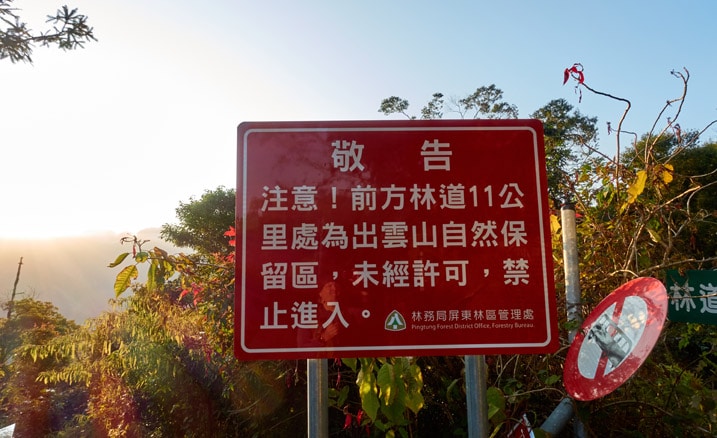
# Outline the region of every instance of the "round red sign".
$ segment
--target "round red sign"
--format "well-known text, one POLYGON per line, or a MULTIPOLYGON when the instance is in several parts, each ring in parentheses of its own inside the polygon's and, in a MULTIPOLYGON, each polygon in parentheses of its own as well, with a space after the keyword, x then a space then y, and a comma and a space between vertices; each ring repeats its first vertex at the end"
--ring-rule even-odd
POLYGON ((661 282, 653 278, 638 278, 621 286, 605 298, 593 311, 585 321, 575 338, 568 353, 564 370, 564 383, 567 391, 575 399, 585 401, 593 400, 604 396, 615 390, 634 374, 648 356, 656 342, 664 325, 668 307, 668 297, 665 288, 661 282))

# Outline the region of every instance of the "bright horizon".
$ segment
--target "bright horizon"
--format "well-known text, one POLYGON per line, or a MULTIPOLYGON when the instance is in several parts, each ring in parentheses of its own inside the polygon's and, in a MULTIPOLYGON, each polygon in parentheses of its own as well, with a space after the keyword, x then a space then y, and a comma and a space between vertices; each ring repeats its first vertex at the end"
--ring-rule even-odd
MULTIPOLYGON (((39 47, 33 52, 34 66, 0 61, 0 76, 6 84, 0 114, 0 239, 38 239, 105 233, 133 233, 176 221, 174 212, 179 203, 220 186, 235 187, 236 126, 243 121, 276 120, 384 120, 377 110, 382 99, 394 95, 408 99, 415 115, 435 91, 458 99, 485 85, 496 84, 524 118, 553 99, 565 99, 583 114, 598 117, 602 149, 609 154, 615 139, 605 129, 607 120, 616 125, 623 109, 622 104, 584 91, 580 103, 572 84, 562 85, 562 70, 576 62, 583 63, 587 83, 596 89, 631 100, 633 108, 623 129, 640 133, 648 131, 666 100, 680 96, 682 83, 668 72, 686 67, 691 73, 690 86, 680 122, 682 128, 700 130, 717 117, 717 61, 709 53, 717 34, 712 22, 717 8, 714 2, 602 2, 598 4, 458 1, 445 4, 423 1, 341 3, 276 1, 262 2, 217 1, 199 6, 184 0, 151 2, 75 0, 68 5, 87 15, 99 41, 71 53, 39 47)), ((42 19, 61 5, 48 0, 14 2, 34 30, 43 30, 42 19)), ((702 139, 717 139, 717 128, 711 127, 702 139)))

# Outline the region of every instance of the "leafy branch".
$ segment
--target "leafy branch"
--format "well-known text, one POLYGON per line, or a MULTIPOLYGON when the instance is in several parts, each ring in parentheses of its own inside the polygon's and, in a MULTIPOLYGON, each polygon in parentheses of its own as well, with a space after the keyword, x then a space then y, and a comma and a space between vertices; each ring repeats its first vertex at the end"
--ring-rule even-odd
MULTIPOLYGON (((149 262, 149 268, 147 272, 147 287, 150 291, 154 291, 160 288, 177 271, 177 265, 186 260, 186 256, 181 255, 177 256, 171 256, 165 251, 157 247, 147 251, 141 247, 150 240, 141 240, 135 236, 121 238, 120 243, 130 243, 132 246, 132 257, 136 263, 124 267, 115 278, 114 289, 117 298, 129 288, 133 280, 137 279, 139 274, 138 265, 144 263, 149 262)), ((122 264, 131 252, 124 252, 117 256, 115 260, 107 266, 113 268, 122 264)))
POLYGON ((71 9, 65 6, 57 10, 54 15, 48 15, 46 22, 51 24, 53 28, 37 33, 33 32, 17 13, 18 9, 11 6, 12 0, 0 0, 0 22, 6 29, 0 29, 0 59, 9 58, 12 63, 22 62, 33 63, 32 56, 33 50, 36 45, 47 47, 55 45, 62 50, 72 50, 83 47, 86 42, 96 41, 93 28, 89 26, 87 16, 79 13, 77 9, 71 9))

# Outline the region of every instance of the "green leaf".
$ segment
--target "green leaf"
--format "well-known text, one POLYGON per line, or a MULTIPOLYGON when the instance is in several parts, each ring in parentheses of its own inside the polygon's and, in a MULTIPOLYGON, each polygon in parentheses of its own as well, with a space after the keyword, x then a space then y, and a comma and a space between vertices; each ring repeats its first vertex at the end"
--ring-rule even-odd
POLYGON ((408 420, 405 415, 406 407, 402 400, 397 399, 389 405, 381 405, 381 411, 392 424, 397 426, 408 424, 408 420))
POLYGON ((141 263, 145 262, 148 258, 149 257, 149 253, 145 251, 141 251, 137 253, 135 257, 136 262, 141 263))
POLYGON ((495 387, 488 387, 486 397, 488 404, 488 418, 498 422, 502 422, 505 418, 505 398, 501 390, 495 387))
POLYGON ((348 397, 350 386, 347 385, 342 388, 338 395, 337 400, 337 406, 342 407, 346 401, 348 397))
POLYGON ((129 252, 126 252, 119 255, 118 255, 114 262, 111 263, 107 266, 111 268, 112 268, 117 266, 122 263, 129 254, 129 252))
POLYGON ((553 375, 555 374, 548 376, 545 380, 545 385, 548 386, 554 385, 556 383, 560 380, 560 376, 558 375, 553 375))
POLYGON ((648 227, 647 229, 648 233, 649 234, 652 241, 656 243, 660 243, 662 239, 658 231, 648 227))
POLYGON ((357 359, 355 358, 342 358, 342 363, 347 366, 354 372, 356 372, 357 363, 357 359))
POLYGON ((421 369, 417 364, 413 364, 408 367, 405 377, 407 383, 407 387, 405 401, 405 405, 412 411, 417 414, 420 409, 424 406, 425 401, 421 393, 423 386, 423 382, 421 369))
POLYGON ((174 265, 170 262, 166 260, 162 260, 162 265, 164 272, 165 279, 170 277, 174 274, 175 270, 174 265))
POLYGON ((380 408, 382 413, 395 425, 403 425, 407 421, 404 414, 407 407, 405 403, 407 398, 403 373, 403 362, 399 359, 394 359, 394 363, 384 363, 379 370, 377 374, 377 383, 380 389, 379 395, 379 399, 382 403, 380 408))
POLYGON ((387 363, 382 365, 377 374, 377 383, 381 391, 380 393, 380 397, 385 405, 389 405, 393 403, 396 397, 398 390, 398 386, 396 380, 396 374, 393 365, 387 363))
POLYGON ((371 367, 363 365, 369 363, 362 360, 362 365, 357 376, 357 383, 359 387, 359 393, 361 400, 363 409, 374 422, 376 420, 379 407, 378 391, 377 390, 375 376, 371 367))
POLYGON ((117 276, 114 285, 114 290, 117 298, 130 286, 132 281, 138 277, 138 270, 136 265, 131 265, 124 268, 117 276))
POLYGON ((448 386, 446 390, 446 399, 450 401, 455 397, 451 394, 453 393, 459 393, 456 389, 458 384, 460 380, 458 379, 454 379, 448 386))
POLYGON ((156 280, 157 278, 157 263, 152 262, 147 272, 147 287, 150 292, 154 292, 157 288, 158 285, 156 280))
POLYGON ((423 407, 425 403, 424 398, 420 392, 416 391, 406 393, 405 401, 405 405, 416 415, 423 407))

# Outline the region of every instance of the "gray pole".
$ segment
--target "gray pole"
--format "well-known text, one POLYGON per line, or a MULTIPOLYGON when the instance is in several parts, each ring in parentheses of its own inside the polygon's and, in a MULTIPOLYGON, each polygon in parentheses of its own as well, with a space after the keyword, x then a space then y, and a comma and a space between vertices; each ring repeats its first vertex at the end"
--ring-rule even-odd
MULTIPOLYGON (((581 296, 579 282, 579 262, 577 250, 577 242, 575 212, 574 203, 565 203, 561 209, 561 217, 563 252, 565 283, 567 320, 575 324, 575 328, 571 329, 567 335, 571 344, 582 320, 581 311, 581 296)), ((560 433, 572 418, 574 414, 573 400, 569 397, 565 397, 540 427, 543 430, 552 436, 560 433)), ((581 422, 577 420, 574 426, 574 436, 579 437, 585 436, 581 422)))
MULTIPOLYGON (((569 331, 568 339, 571 344, 583 320, 582 315, 582 309, 579 270, 579 263, 577 243, 576 218, 575 205, 567 201, 561 208, 561 216, 566 299, 567 322, 574 324, 574 328, 569 331)), ((564 398, 543 426, 549 428, 562 428, 573 414, 573 401, 569 398, 564 398)), ((580 438, 587 436, 583 425, 577 417, 574 423, 573 436, 580 438)), ((549 430, 551 434, 555 432, 549 430)))
POLYGON ((307 434, 308 438, 328 438, 328 363, 327 359, 307 359, 307 415, 308 423, 307 434))
POLYGON ((578 257, 575 212, 575 206, 571 203, 565 203, 561 209, 561 218, 565 280, 566 298, 567 321, 575 324, 575 328, 569 331, 568 338, 569 342, 572 342, 582 321, 581 308, 581 294, 579 280, 579 261, 578 257))
POLYGON ((557 436, 565 427, 572 418, 574 413, 573 402, 570 397, 565 397, 554 410, 551 414, 539 428, 546 432, 551 436, 557 436))
POLYGON ((468 434, 469 438, 487 438, 489 435, 487 393, 487 370, 484 355, 472 355, 470 356, 465 356, 465 374, 467 406, 468 434))

